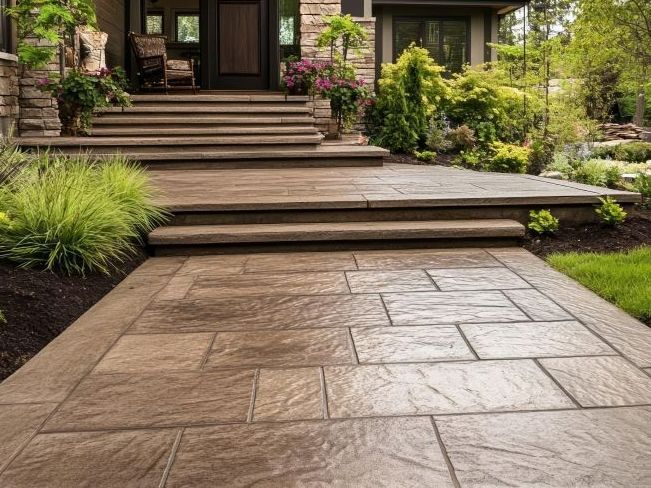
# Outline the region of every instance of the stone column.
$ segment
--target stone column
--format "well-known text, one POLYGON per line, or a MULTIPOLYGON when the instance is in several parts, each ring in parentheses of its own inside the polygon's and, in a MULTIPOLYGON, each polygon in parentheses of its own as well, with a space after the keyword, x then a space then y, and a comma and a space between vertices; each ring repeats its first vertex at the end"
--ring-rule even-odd
POLYGON ((18 65, 17 57, 12 54, 0 52, 0 136, 5 137, 14 134, 19 112, 18 96, 19 92, 18 65))
MULTIPOLYGON (((57 100, 51 97, 49 93, 42 91, 38 86, 38 81, 45 78, 59 77, 60 65, 57 58, 52 62, 37 70, 31 70, 24 66, 19 67, 20 76, 19 85, 20 83, 19 102, 20 108, 18 129, 20 136, 60 136, 61 126, 58 114, 58 107, 57 100)), ((42 42, 35 39, 35 43, 42 42)))
MULTIPOLYGON (((316 39, 325 26, 322 17, 326 15, 333 15, 341 12, 341 5, 340 0, 300 0, 300 15, 301 57, 318 60, 329 60, 330 54, 328 48, 317 48, 316 39)), ((375 17, 354 17, 355 21, 363 24, 368 33, 367 48, 361 50, 359 54, 349 53, 349 59, 357 69, 358 76, 362 77, 372 88, 375 77, 375 61, 374 56, 375 34, 375 17)), ((336 124, 331 118, 331 112, 328 100, 318 98, 313 102, 314 108, 314 115, 318 129, 327 133, 336 131, 336 124)))

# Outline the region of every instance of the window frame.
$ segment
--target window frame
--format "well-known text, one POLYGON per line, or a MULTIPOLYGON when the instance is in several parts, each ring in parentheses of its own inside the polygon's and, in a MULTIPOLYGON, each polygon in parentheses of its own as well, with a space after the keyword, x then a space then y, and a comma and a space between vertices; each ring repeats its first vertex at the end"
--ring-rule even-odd
POLYGON ((201 15, 200 11, 192 10, 175 10, 174 13, 174 42, 181 44, 186 44, 190 45, 195 44, 199 44, 201 41, 201 15), (199 30, 199 39, 196 41, 183 41, 179 40, 178 35, 178 31, 179 25, 178 21, 180 16, 191 17, 196 17, 199 30))
POLYGON ((145 15, 144 29, 146 34, 157 35, 165 35, 165 10, 148 10, 145 15), (147 17, 151 17, 157 16, 161 18, 161 33, 156 33, 148 32, 147 27, 147 17))
MULTIPOLYGON (((471 63, 472 56, 471 47, 471 17, 466 15, 454 16, 428 16, 406 15, 392 17, 392 31, 391 35, 392 51, 392 62, 395 63, 400 53, 397 53, 396 38, 396 26, 400 21, 415 23, 419 23, 419 38, 416 43, 422 48, 422 40, 425 35, 425 27, 427 22, 435 21, 443 23, 446 21, 464 22, 466 26, 466 58, 463 63, 464 65, 471 63)), ((446 73, 454 73, 450 70, 444 66, 446 73)), ((442 39, 439 42, 439 48, 442 49, 442 39)))

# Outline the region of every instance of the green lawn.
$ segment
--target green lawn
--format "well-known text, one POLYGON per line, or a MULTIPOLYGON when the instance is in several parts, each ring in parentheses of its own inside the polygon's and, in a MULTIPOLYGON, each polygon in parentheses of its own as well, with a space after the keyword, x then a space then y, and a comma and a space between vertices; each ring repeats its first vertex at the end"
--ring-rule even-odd
POLYGON ((647 324, 651 324, 651 247, 643 247, 629 252, 609 253, 559 253, 548 256, 547 260, 553 267, 575 279, 607 300, 618 306, 647 324))

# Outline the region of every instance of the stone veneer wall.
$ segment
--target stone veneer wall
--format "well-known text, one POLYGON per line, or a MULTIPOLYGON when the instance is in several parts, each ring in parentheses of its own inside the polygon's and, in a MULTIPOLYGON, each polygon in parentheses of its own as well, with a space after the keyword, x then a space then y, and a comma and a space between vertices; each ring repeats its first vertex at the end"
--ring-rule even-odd
POLYGON ((19 91, 18 66, 17 57, 11 54, 0 52, 0 135, 5 137, 13 133, 16 125, 19 111, 19 105, 18 101, 19 91))
MULTIPOLYGON (((301 56, 304 58, 329 60, 329 49, 316 47, 316 39, 325 25, 322 20, 322 16, 336 14, 341 12, 341 5, 340 0, 300 0, 300 14, 301 56)), ((353 17, 356 21, 364 25, 368 33, 367 47, 362 50, 357 54, 351 53, 350 58, 357 69, 358 76, 362 78, 372 87, 375 80, 375 56, 374 52, 375 40, 375 18, 353 17)), ((314 115, 317 127, 324 132, 333 132, 337 128, 332 120, 328 100, 318 98, 313 102, 314 108, 314 115)))
POLYGON ((38 80, 52 76, 59 76, 60 68, 57 57, 55 61, 38 70, 29 70, 25 66, 20 67, 20 82, 19 103, 20 107, 18 128, 21 136, 60 136, 61 126, 59 118, 57 101, 47 93, 40 90, 37 84, 38 80))

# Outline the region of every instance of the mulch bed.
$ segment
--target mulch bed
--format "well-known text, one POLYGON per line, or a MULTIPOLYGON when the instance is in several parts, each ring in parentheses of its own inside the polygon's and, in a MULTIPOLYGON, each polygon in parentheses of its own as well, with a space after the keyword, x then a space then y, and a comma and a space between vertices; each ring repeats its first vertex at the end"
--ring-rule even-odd
POLYGON ((541 237, 529 235, 526 239, 523 247, 542 258, 554 252, 620 252, 647 245, 651 245, 651 209, 636 209, 630 212, 625 222, 615 227, 607 227, 600 224, 589 224, 576 227, 562 227, 554 235, 541 237))
POLYGON ((12 263, 0 261, 0 307, 6 319, 6 323, 0 323, 0 381, 9 376, 37 353, 112 289, 147 258, 144 253, 140 253, 130 260, 120 265, 118 270, 110 276, 99 274, 90 274, 85 277, 73 276, 60 276, 54 273, 28 269, 19 269, 12 263))

